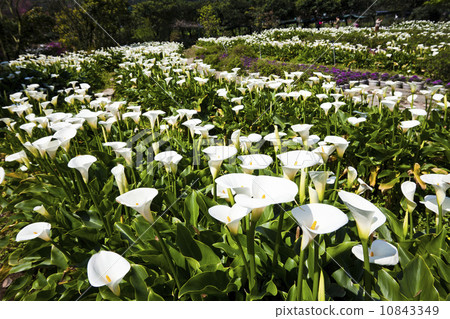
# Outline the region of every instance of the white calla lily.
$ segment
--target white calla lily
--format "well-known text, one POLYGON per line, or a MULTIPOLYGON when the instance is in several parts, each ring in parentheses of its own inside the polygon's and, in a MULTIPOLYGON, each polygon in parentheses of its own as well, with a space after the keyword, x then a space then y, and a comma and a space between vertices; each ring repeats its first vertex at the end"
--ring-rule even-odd
POLYGON ((262 154, 253 154, 249 155, 246 155, 238 156, 238 160, 239 158, 242 162, 241 167, 243 169, 244 173, 251 174, 252 174, 254 170, 264 169, 268 167, 273 161, 272 157, 262 154))
POLYGON ((50 224, 46 222, 35 222, 37 223, 33 223, 26 226, 20 230, 16 237, 16 241, 24 241, 33 239, 38 238, 40 238, 46 241, 50 241, 51 239, 49 235, 50 235, 51 224, 50 224))
POLYGON ((111 169, 111 173, 114 175, 117 186, 119 189, 120 194, 125 194, 128 190, 128 184, 125 173, 125 168, 122 164, 118 164, 118 165, 111 169))
POLYGON ((303 250, 311 243, 315 236, 321 234, 325 234, 333 232, 345 225, 348 221, 348 217, 339 209, 333 206, 325 204, 316 203, 312 204, 308 204, 296 207, 292 210, 292 214, 302 229, 303 233, 301 248, 303 250))
POLYGON ((268 176, 254 176, 252 183, 251 194, 236 194, 235 199, 236 203, 244 207, 252 209, 252 220, 257 221, 262 213, 265 207, 274 204, 285 203, 293 201, 298 191, 298 187, 297 184, 284 178, 268 176))
POLYGON ((250 209, 235 204, 231 207, 223 205, 218 205, 211 207, 208 211, 210 215, 221 222, 225 224, 233 235, 237 235, 239 226, 239 223, 242 218, 249 214, 250 209))
POLYGON ((408 212, 410 212, 410 213, 414 210, 417 205, 414 201, 414 196, 416 189, 416 184, 410 181, 406 181, 401 184, 401 190, 407 201, 408 212))
POLYGON ((349 209, 353 216, 355 220, 360 238, 363 240, 367 240, 372 233, 386 221, 386 217, 380 210, 380 209, 370 202, 362 197, 356 194, 340 190, 338 194, 340 198, 349 209))
MULTIPOLYGON (((399 263, 399 257, 397 248, 391 244, 383 240, 374 240, 369 250, 369 262, 384 266, 395 265, 399 263)), ((352 252, 359 260, 364 261, 363 245, 357 245, 352 248, 352 252)))
POLYGON ((446 192, 449 187, 450 189, 450 174, 447 175, 443 174, 428 174, 420 176, 420 179, 427 184, 431 185, 434 187, 439 205, 443 205, 442 204, 446 195, 446 192))
POLYGON ((130 263, 124 258, 117 253, 106 251, 101 251, 93 255, 89 260, 87 267, 87 271, 89 283, 94 287, 106 286, 116 295, 120 295, 120 290, 119 283, 129 271, 131 267, 130 263))
POLYGON ((145 219, 153 224, 154 220, 150 207, 152 200, 158 195, 158 190, 151 188, 138 188, 133 190, 132 190, 125 193, 116 198, 117 202, 128 207, 132 208, 142 215, 145 219))
POLYGON ((85 183, 88 183, 88 180, 89 176, 88 171, 90 167, 97 159, 95 156, 89 155, 80 155, 71 159, 68 164, 68 167, 77 169, 80 173, 85 183))

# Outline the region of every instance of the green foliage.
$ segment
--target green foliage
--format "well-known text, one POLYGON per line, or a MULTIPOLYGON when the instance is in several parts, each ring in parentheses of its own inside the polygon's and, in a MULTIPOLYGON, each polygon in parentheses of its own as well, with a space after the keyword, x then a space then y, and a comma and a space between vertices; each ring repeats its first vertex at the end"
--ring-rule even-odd
POLYGON ((58 13, 56 17, 56 22, 55 31, 59 34, 60 40, 66 47, 73 49, 82 49, 87 50, 110 46, 119 43, 116 41, 121 41, 124 36, 122 28, 129 20, 129 13, 127 9, 127 0, 85 0, 80 2, 81 8, 77 5, 72 8, 65 8, 58 13))
POLYGON ((202 7, 198 10, 199 18, 198 17, 198 22, 203 26, 204 30, 204 34, 206 37, 217 36, 219 32, 220 22, 219 18, 217 17, 213 8, 211 4, 202 7))

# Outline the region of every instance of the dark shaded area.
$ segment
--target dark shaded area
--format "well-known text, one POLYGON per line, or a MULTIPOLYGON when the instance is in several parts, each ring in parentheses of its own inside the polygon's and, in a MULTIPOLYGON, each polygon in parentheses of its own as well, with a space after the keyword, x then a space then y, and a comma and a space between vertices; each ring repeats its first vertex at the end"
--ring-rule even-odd
POLYGON ((372 0, 352 0, 346 1, 324 0, 221 0, 80 0, 76 2, 69 0, 1 0, 0 5, 0 60, 12 60, 20 54, 30 52, 34 53, 59 54, 67 50, 89 50, 146 41, 174 41, 181 42, 187 47, 195 43, 198 38, 207 35, 222 35, 231 36, 256 32, 275 27, 298 26, 319 28, 324 25, 333 23, 339 16, 342 25, 350 25, 357 20, 360 26, 372 26, 377 16, 385 17, 383 26, 393 21, 410 18, 438 21, 447 19, 450 8, 450 1, 446 0, 425 1, 421 0, 406 1, 394 0, 379 0, 374 5, 372 0), (209 5, 213 10, 203 10, 209 5))

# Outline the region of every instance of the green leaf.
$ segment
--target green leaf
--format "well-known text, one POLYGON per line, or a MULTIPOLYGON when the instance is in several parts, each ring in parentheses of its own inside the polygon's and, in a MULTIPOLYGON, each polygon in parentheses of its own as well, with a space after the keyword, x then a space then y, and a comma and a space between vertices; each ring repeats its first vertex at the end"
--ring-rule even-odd
POLYGON ((135 299, 138 301, 144 301, 148 300, 148 296, 149 294, 145 280, 148 276, 148 274, 144 266, 133 264, 132 263, 131 268, 130 282, 133 287, 135 291, 135 299))
POLYGON ((349 250, 356 245, 360 243, 356 242, 350 241, 352 242, 344 242, 335 246, 326 248, 326 252, 325 257, 326 255, 325 264, 326 264, 333 260, 338 256, 343 253, 349 250))
POLYGON ((318 296, 318 301, 326 301, 325 290, 325 282, 323 272, 321 269, 319 281, 318 296))
POLYGON ((377 283, 380 288, 382 295, 386 300, 393 301, 402 301, 406 299, 401 295, 400 291, 400 287, 396 280, 390 276, 384 269, 381 269, 378 273, 378 279, 377 283))
POLYGON ((441 253, 441 249, 445 248, 444 247, 447 232, 445 229, 437 236, 432 234, 426 235, 419 237, 419 243, 417 253, 421 255, 423 255, 427 253, 433 254, 440 257, 441 253))
POLYGON ((186 294, 209 294, 213 295, 222 294, 227 294, 231 292, 236 290, 236 285, 230 282, 229 278, 226 272, 218 270, 213 272, 204 272, 196 275, 188 280, 181 288, 179 294, 180 297, 186 294))
POLYGON ((133 231, 129 225, 124 224, 117 222, 114 225, 114 227, 120 231, 125 237, 128 241, 130 245, 133 244, 138 241, 138 238, 135 236, 133 231))
POLYGON ((154 291, 150 286, 149 288, 149 292, 147 300, 150 301, 164 301, 164 298, 159 295, 155 292, 154 291))
POLYGON ((197 196, 195 191, 191 191, 193 192, 187 196, 185 201, 185 205, 186 205, 189 211, 189 223, 195 227, 197 227, 197 225, 199 214, 199 205, 197 202, 197 196))
POLYGON ((9 272, 11 274, 12 274, 28 270, 32 268, 33 268, 32 262, 27 262, 20 264, 11 268, 9 272))
POLYGON ((177 230, 176 243, 178 247, 179 247, 182 254, 187 257, 191 257, 197 259, 195 260, 200 260, 202 256, 201 252, 194 239, 193 239, 189 230, 180 223, 177 223, 177 230))
POLYGON ((65 255, 56 247, 52 245, 51 252, 51 263, 62 269, 66 269, 68 266, 67 259, 65 255))
POLYGON ((400 290, 407 298, 412 300, 429 301, 439 301, 439 296, 438 292, 434 286, 434 279, 432 274, 430 270, 421 256, 417 256, 412 260, 410 261, 403 271, 403 277, 400 281, 400 290))
POLYGON ((450 284, 450 266, 444 262, 441 258, 432 254, 430 254, 436 264, 437 267, 436 267, 440 277, 448 283, 450 284))

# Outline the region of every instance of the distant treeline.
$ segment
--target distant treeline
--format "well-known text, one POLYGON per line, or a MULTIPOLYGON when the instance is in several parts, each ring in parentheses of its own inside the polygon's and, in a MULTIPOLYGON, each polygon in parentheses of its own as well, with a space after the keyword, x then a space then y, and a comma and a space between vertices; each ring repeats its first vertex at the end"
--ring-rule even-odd
POLYGON ((329 21, 338 17, 352 17, 363 15, 368 23, 372 23, 377 15, 395 15, 401 19, 447 20, 450 7, 450 1, 446 0, 378 0, 373 6, 373 0, 267 0, 88 0, 1 0, 0 5, 0 60, 8 60, 26 52, 57 54, 65 50, 87 50, 110 46, 149 41, 179 41, 189 46, 202 36, 234 35, 250 33, 269 28, 289 25, 314 26, 316 21, 329 21))

